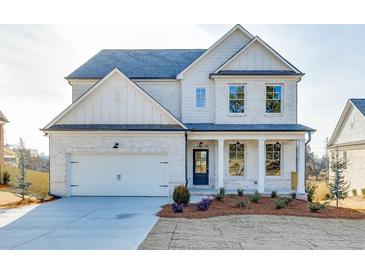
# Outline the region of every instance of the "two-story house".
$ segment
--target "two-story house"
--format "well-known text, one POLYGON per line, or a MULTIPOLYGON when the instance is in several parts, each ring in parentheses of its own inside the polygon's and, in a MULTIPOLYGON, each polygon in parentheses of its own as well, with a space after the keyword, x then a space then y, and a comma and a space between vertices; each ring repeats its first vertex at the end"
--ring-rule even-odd
POLYGON ((242 188, 247 192, 259 191, 266 194, 274 190, 280 193, 292 193, 291 172, 297 172, 297 193, 301 195, 305 193, 304 171, 306 134, 315 130, 297 123, 298 84, 303 74, 261 39, 251 34, 240 25, 236 25, 208 49, 115 50, 102 50, 66 78, 72 87, 72 104, 42 129, 50 138, 50 192, 62 196, 119 196, 168 196, 176 185, 185 184, 195 193, 212 193, 223 187, 231 191, 242 188))
MULTIPOLYGON (((360 194, 361 189, 365 188, 365 182, 364 178, 365 174, 365 99, 361 98, 349 99, 346 104, 329 141, 328 146, 330 161, 340 159, 346 161, 346 167, 343 171, 344 178, 349 184, 351 190, 355 190, 360 194)), ((330 177, 334 176, 333 172, 330 170, 330 177)))

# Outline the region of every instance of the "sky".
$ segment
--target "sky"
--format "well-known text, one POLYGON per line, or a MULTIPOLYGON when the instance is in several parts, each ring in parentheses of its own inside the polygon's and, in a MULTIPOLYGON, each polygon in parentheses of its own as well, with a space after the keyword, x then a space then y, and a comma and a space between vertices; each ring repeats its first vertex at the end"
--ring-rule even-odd
MULTIPOLYGON (((234 25, 0 25, 0 109, 11 122, 5 126, 5 144, 18 144, 19 136, 23 138, 28 148, 36 149, 48 154, 48 140, 39 129, 43 127, 71 103, 71 87, 64 78, 66 76, 102 49, 167 48, 208 48, 234 25)), ((362 67, 365 62, 365 25, 249 25, 241 23, 249 32, 260 37, 299 69, 306 74, 298 86, 298 122, 317 130, 312 139, 311 146, 317 155, 323 155, 325 151, 325 139, 330 136, 346 103, 349 98, 365 98, 365 92, 362 81, 362 67)))

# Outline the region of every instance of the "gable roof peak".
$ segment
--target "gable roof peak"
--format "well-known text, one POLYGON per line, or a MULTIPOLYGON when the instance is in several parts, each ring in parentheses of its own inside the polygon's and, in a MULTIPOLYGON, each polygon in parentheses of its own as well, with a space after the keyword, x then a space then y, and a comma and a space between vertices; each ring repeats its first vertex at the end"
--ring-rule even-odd
POLYGON ((7 123, 10 122, 8 120, 2 112, 0 110, 0 121, 7 123))
POLYGON ((239 24, 237 24, 233 27, 225 34, 218 40, 212 45, 201 55, 188 66, 183 70, 175 77, 178 79, 182 79, 184 73, 197 63, 214 49, 219 45, 229 36, 234 32, 237 30, 239 30, 249 38, 252 39, 255 37, 243 27, 239 24))

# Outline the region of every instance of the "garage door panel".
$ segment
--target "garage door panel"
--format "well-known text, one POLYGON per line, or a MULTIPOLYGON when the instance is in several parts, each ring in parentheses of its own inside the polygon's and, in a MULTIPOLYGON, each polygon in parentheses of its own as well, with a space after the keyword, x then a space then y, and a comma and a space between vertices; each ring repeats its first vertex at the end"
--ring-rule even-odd
POLYGON ((167 155, 147 154, 77 154, 70 157, 69 179, 70 191, 71 196, 168 196, 168 172, 167 155))

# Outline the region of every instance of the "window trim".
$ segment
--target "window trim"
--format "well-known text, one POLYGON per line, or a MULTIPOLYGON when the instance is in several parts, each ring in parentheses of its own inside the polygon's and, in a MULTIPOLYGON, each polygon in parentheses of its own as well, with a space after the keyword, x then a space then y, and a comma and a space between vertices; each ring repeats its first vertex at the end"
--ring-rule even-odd
POLYGON ((242 83, 227 83, 227 89, 226 87, 227 93, 227 103, 226 110, 228 114, 228 116, 247 116, 247 83, 242 83), (230 86, 244 86, 244 112, 242 113, 236 113, 230 112, 230 107, 229 109, 230 103, 230 86))
POLYGON ((282 83, 266 83, 264 92, 265 92, 264 96, 265 100, 265 108, 264 110, 265 116, 283 116, 284 110, 284 84, 282 83), (276 113, 271 113, 266 111, 266 105, 267 101, 266 96, 266 90, 268 86, 281 86, 281 101, 280 112, 276 113))
POLYGON ((284 160, 283 156, 284 154, 284 142, 283 142, 279 140, 275 141, 269 141, 265 142, 265 178, 272 179, 279 179, 283 178, 284 171, 283 167, 284 167, 283 159, 284 160), (273 175, 266 175, 266 159, 267 161, 266 154, 266 145, 269 144, 274 144, 276 143, 279 142, 281 146, 280 157, 280 175, 277 176, 273 175))
POLYGON ((207 108, 207 88, 203 86, 200 86, 195 88, 194 97, 195 99, 194 106, 196 110, 206 110, 207 108), (202 107, 198 107, 197 104, 197 98, 198 100, 197 94, 197 90, 200 89, 204 89, 205 91, 205 105, 202 107))
POLYGON ((227 143, 229 144, 228 145, 227 149, 228 153, 228 157, 227 174, 230 179, 239 179, 246 178, 247 168, 246 170, 247 158, 247 145, 245 142, 237 141, 242 145, 244 146, 244 150, 243 157, 244 157, 243 162, 243 173, 242 175, 238 175, 236 176, 230 175, 229 171, 230 151, 229 146, 238 142, 236 141, 231 141, 227 143))

